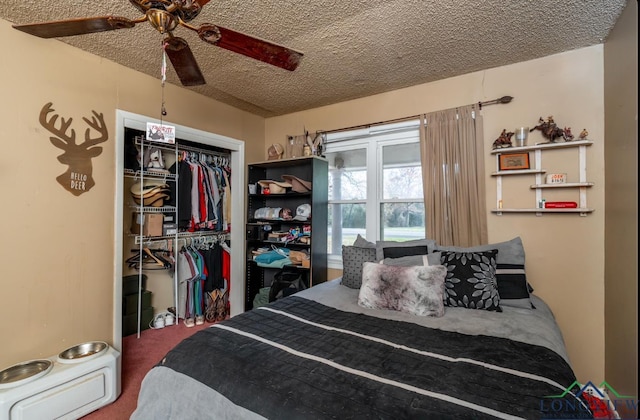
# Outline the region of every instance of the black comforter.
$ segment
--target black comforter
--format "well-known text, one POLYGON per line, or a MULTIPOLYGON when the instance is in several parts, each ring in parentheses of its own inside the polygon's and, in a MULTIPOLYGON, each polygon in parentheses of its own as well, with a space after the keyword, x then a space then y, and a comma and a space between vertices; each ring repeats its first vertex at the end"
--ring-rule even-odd
POLYGON ((566 390, 576 379, 570 367, 562 357, 545 347, 484 335, 470 335, 430 328, 414 324, 343 311, 309 300, 294 296, 243 314, 199 332, 185 340, 168 353, 159 366, 185 375, 224 396, 234 404, 269 419, 435 419, 450 418, 467 419, 490 418, 590 418, 590 414, 583 402, 566 390))

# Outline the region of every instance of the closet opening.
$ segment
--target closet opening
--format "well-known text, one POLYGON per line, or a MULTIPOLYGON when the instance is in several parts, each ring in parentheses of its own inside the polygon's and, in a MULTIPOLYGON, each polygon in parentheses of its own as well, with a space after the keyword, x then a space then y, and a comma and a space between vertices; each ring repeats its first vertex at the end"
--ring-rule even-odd
MULTIPOLYGON (((131 321, 132 305, 137 304, 134 321, 139 336, 139 324, 146 312, 163 313, 169 308, 184 312, 185 306, 178 299, 179 285, 176 264, 180 260, 167 261, 168 254, 177 257, 179 248, 189 245, 194 248, 207 249, 223 244, 228 258, 229 316, 243 312, 245 271, 243 253, 242 214, 244 214, 244 141, 163 121, 162 124, 175 127, 175 144, 150 142, 145 139, 147 123, 160 124, 158 119, 116 110, 116 170, 114 212, 114 283, 113 346, 121 352, 123 333, 131 334, 122 320, 131 321), (178 163, 184 166, 185 162, 217 169, 219 177, 228 188, 224 191, 226 219, 214 209, 216 217, 206 218, 199 223, 185 225, 185 202, 181 207, 178 201, 178 163), (163 190, 148 198, 147 183, 161 183, 163 190), (153 233, 149 234, 142 226, 151 227, 147 220, 153 220, 153 233), (164 223, 161 235, 156 223, 159 217, 164 223), (144 263, 150 263, 144 270, 138 270, 138 264, 144 263), (132 292, 136 292, 135 299, 126 294, 132 292), (136 157, 135 148, 143 153, 136 157), (144 274, 149 267, 157 269, 144 274), (170 230, 174 223, 177 230, 170 230)), ((200 191, 205 196, 214 196, 200 191)), ((176 321, 184 322, 186 318, 176 321)))

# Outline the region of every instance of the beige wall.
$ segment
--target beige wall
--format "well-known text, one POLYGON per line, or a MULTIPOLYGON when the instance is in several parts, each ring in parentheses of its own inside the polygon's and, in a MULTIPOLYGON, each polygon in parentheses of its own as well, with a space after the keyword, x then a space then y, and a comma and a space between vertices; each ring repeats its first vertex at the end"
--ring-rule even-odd
MULTIPOLYGON (((606 42, 604 55, 605 85, 605 120, 607 140, 605 150, 607 212, 605 222, 605 327, 606 331, 605 370, 607 381, 622 395, 638 396, 638 315, 637 311, 638 287, 638 204, 638 120, 638 83, 638 54, 638 3, 630 1, 606 42)), ((638 418, 629 416, 625 418, 638 418)))
MULTIPOLYGON (((0 19, 0 36, 11 51, 0 63, 1 96, 0 113, 4 151, 0 156, 0 180, 3 194, 0 227, 3 239, 0 248, 0 342, 0 368, 25 360, 56 354, 71 345, 91 340, 111 341, 113 333, 114 251, 115 109, 159 118, 161 93, 159 80, 130 70, 55 40, 46 40, 26 35, 11 28, 9 22, 0 19), (93 175, 97 186, 77 197, 60 187, 55 178, 67 169, 56 158, 62 153, 49 142, 49 134, 38 122, 39 111, 49 100, 61 117, 71 118, 79 140, 83 140, 85 127, 82 117, 91 116, 91 109, 103 114, 110 134, 101 155, 93 159, 93 175)), ((177 124, 223 135, 247 142, 247 161, 263 159, 264 119, 222 104, 177 86, 167 85, 165 91, 167 120, 177 124)))
MULTIPOLYGON (((582 128, 587 128, 595 144, 587 149, 588 179, 596 185, 588 190, 588 205, 596 211, 583 218, 575 214, 547 214, 539 218, 532 214, 488 215, 489 241, 494 242, 508 240, 518 235, 522 237, 527 255, 527 273, 536 293, 549 303, 562 329, 572 363, 580 380, 604 380, 604 146, 607 140, 604 135, 603 46, 599 45, 544 58, 469 74, 445 80, 266 120, 266 146, 274 142, 284 143, 286 135, 300 134, 303 126, 309 131, 334 129, 404 117, 510 95, 515 97, 511 104, 487 106, 483 109, 486 165, 487 201, 488 208, 495 208, 496 196, 495 180, 488 175, 495 167, 495 157, 490 154, 492 143, 504 128, 512 130, 520 126, 534 126, 540 117, 553 115, 558 125, 571 127, 577 135, 582 128)), ((527 200, 532 203, 531 178, 519 189, 512 188, 504 193, 509 200, 527 200)), ((558 155, 571 163, 568 172, 575 171, 577 158, 563 152, 558 155)), ((537 131, 531 135, 530 141, 543 141, 537 131)))

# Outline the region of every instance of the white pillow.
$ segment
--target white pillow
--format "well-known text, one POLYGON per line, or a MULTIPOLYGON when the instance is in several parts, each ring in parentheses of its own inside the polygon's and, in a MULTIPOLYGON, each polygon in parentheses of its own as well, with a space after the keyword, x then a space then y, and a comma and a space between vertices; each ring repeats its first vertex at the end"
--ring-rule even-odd
POLYGON ((440 317, 444 315, 444 307, 445 279, 447 270, 443 265, 429 266, 393 266, 370 262, 364 262, 363 267, 362 282, 357 303, 363 307, 374 309, 387 309, 410 313, 414 315, 440 317))

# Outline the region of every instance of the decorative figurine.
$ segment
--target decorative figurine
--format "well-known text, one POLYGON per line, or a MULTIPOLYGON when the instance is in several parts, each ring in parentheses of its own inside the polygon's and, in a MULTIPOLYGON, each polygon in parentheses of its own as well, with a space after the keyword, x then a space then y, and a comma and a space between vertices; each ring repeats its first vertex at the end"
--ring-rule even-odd
POLYGON ((514 132, 506 132, 506 129, 503 129, 499 137, 494 141, 493 145, 493 149, 505 148, 510 147, 512 146, 511 139, 511 138, 514 134, 514 132))
POLYGON ((588 131, 585 129, 583 129, 580 133, 578 138, 580 139, 578 140, 586 140, 588 135, 588 131))
POLYGON ((313 138, 309 133, 305 131, 307 145, 310 147, 311 153, 310 155, 322 156, 322 149, 323 133, 318 131, 315 134, 313 138))
POLYGON ((565 127, 564 129, 564 133, 563 138, 564 136, 565 141, 571 141, 574 139, 574 135, 571 132, 571 128, 569 127, 565 127))
POLYGON ((549 116, 545 122, 542 117, 539 118, 538 125, 531 129, 530 128, 530 132, 536 130, 540 130, 544 138, 548 139, 552 144, 557 139, 561 137, 566 141, 571 141, 573 138, 569 127, 568 131, 569 137, 564 130, 557 126, 553 118, 553 116, 549 116))

